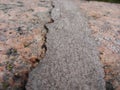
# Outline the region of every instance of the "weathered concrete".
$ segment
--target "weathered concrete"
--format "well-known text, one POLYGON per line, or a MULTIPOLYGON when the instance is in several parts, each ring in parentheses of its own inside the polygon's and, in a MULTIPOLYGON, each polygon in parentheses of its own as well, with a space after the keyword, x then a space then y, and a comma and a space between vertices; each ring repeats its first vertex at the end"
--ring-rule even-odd
POLYGON ((98 57, 98 53, 96 50, 96 45, 94 41, 95 40, 91 38, 90 33, 90 29, 88 28, 87 21, 77 5, 77 3, 80 1, 76 0, 77 1, 71 0, 54 0, 53 3, 54 7, 51 14, 54 21, 54 23, 48 24, 47 27, 49 31, 47 35, 47 50, 46 57, 42 60, 41 61, 38 66, 34 71, 30 73, 29 78, 29 80, 27 86, 27 90, 105 90, 105 84, 103 78, 104 78, 104 74, 101 63, 100 62, 98 57))

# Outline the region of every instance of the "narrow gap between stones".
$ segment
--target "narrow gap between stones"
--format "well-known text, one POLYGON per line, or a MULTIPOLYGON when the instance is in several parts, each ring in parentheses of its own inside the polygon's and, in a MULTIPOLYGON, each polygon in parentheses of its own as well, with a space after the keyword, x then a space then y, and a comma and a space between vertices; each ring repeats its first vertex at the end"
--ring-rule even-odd
MULTIPOLYGON (((51 2, 52 9, 49 11, 50 19, 51 20, 44 25, 44 29, 46 30, 45 41, 45 42, 42 47, 43 48, 45 48, 45 54, 47 52, 47 48, 46 44, 47 40, 47 34, 49 33, 49 29, 47 25, 54 23, 54 21, 51 15, 53 8, 55 7, 52 1, 51 2)), ((27 90, 26 87, 27 81, 28 83, 29 74, 28 72, 27 77, 28 77, 26 81, 23 86, 24 88, 23 87, 22 90, 27 90)), ((20 90, 21 90, 21 89, 20 89, 20 90)))

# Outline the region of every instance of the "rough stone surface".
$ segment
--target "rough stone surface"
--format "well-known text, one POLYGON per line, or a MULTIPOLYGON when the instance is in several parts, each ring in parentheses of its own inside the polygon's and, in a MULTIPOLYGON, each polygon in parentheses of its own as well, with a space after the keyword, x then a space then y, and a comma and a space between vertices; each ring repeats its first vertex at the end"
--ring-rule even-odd
POLYGON ((28 77, 28 72, 29 72, 38 64, 39 60, 43 58, 45 53, 45 39, 46 31, 44 27, 44 26, 46 23, 51 21, 50 19, 49 12, 51 8, 51 5, 49 1, 47 0, 45 2, 42 0, 0 0, 0 90, 23 90, 25 89, 25 85, 27 81, 28 77))
POLYGON ((92 30, 92 36, 94 36, 99 45, 98 49, 100 53, 100 57, 103 64, 104 64, 105 78, 106 82, 109 82, 113 86, 115 90, 120 90, 120 4, 108 3, 102 2, 98 2, 93 1, 89 2, 85 2, 81 3, 80 7, 81 7, 88 17, 89 19, 89 23, 90 27, 92 30))
POLYGON ((104 73, 103 68, 102 70, 102 65, 99 60, 98 54, 99 54, 96 50, 96 45, 93 38, 91 36, 90 29, 88 28, 87 21, 79 8, 78 3, 80 3, 80 0, 51 0, 53 1, 53 5, 54 7, 51 13, 54 23, 48 24, 47 27, 49 30, 47 36, 47 50, 46 55, 44 59, 40 61, 38 67, 29 74, 29 80, 27 86, 26 85, 27 90, 105 90, 104 73))

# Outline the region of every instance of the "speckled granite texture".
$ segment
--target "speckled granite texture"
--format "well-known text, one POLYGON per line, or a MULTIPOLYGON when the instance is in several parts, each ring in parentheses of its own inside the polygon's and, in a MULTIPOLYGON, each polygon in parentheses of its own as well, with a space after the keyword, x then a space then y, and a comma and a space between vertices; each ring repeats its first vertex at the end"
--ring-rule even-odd
POLYGON ((49 14, 49 13, 51 9, 51 5, 49 1, 47 0, 46 1, 42 0, 0 0, 0 90, 23 90, 25 89, 25 85, 27 81, 28 77, 28 73, 38 64, 39 60, 43 58, 45 54, 46 49, 45 44, 46 29, 44 27, 45 24, 51 21, 49 14))

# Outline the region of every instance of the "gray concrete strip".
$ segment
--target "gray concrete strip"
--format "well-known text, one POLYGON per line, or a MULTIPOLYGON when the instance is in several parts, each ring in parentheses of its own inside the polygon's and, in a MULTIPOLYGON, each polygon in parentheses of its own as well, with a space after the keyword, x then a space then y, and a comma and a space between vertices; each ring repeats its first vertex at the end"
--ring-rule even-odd
POLYGON ((54 0, 53 3, 54 7, 51 14, 52 18, 54 21, 54 23, 48 24, 47 27, 49 31, 47 35, 47 48, 46 57, 42 60, 40 62, 37 68, 31 72, 29 76, 29 80, 27 86, 26 85, 27 90, 105 90, 104 73, 103 68, 102 70, 102 65, 99 60, 98 54, 99 54, 96 50, 96 45, 94 39, 89 35, 91 35, 90 30, 88 27, 86 18, 84 16, 77 5, 78 0, 77 1, 71 0, 54 0))

